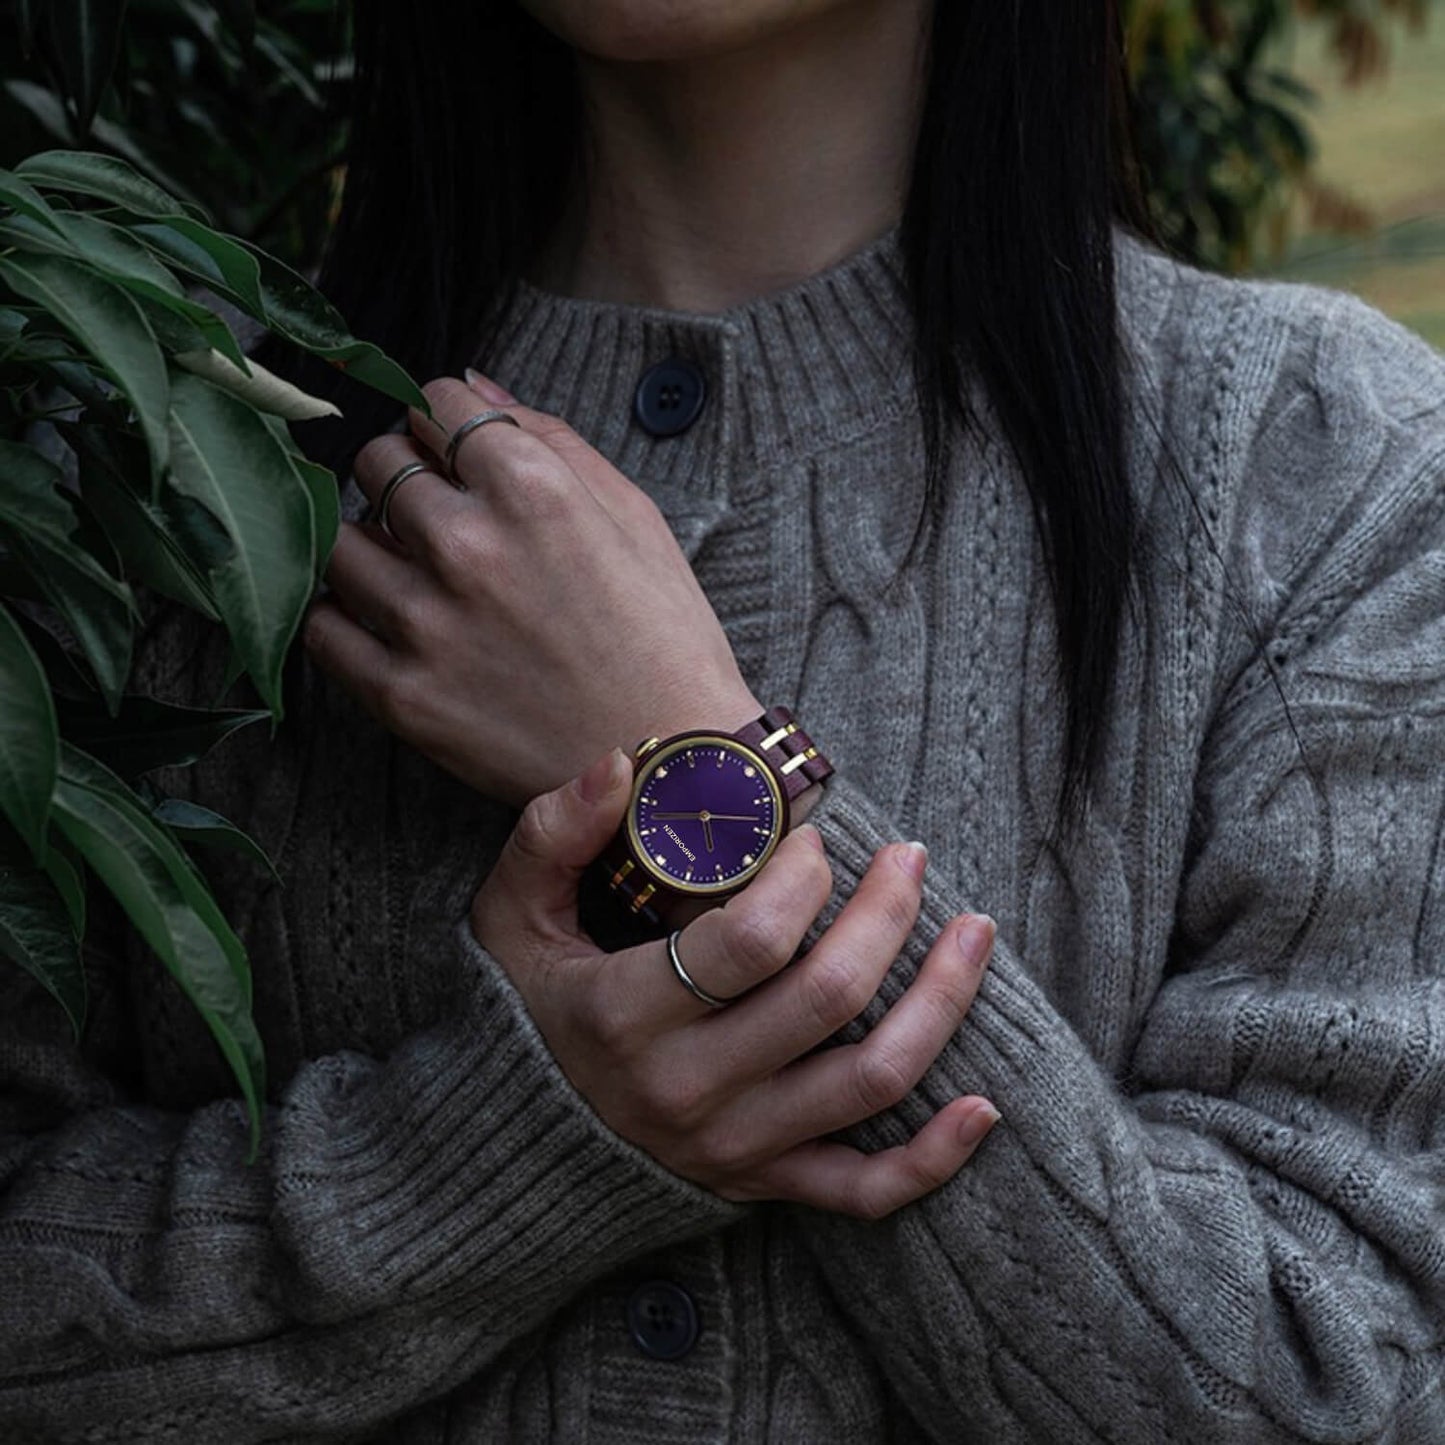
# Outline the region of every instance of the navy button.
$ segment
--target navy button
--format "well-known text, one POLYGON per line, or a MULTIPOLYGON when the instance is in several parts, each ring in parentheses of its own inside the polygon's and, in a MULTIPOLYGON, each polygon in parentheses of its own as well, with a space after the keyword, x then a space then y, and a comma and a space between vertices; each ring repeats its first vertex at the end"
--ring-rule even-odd
POLYGON ((693 1346, 699 1334, 698 1314, 691 1296, 681 1287, 666 1280, 653 1280, 641 1285, 632 1292, 627 1302, 626 1321, 633 1341, 644 1355, 659 1360, 673 1360, 683 1357, 693 1346))
POLYGON ((634 413, 639 424, 654 436, 665 437, 680 433, 692 425, 702 410, 706 394, 705 380, 700 369, 689 361, 672 358, 650 368, 641 378, 634 397, 634 413))

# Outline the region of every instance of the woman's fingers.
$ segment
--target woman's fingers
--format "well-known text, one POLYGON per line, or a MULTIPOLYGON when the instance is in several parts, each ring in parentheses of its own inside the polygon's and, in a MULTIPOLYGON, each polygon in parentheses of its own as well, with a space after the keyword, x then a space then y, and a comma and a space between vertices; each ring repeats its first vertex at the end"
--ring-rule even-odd
MULTIPOLYGON (((765 1078, 825 1040, 864 1011, 912 931, 919 909, 926 853, 920 844, 898 843, 878 851, 851 898, 808 955, 785 974, 723 1012, 709 1032, 708 1048, 727 1060, 737 1075, 751 1079, 765 1078)), ((720 951, 738 946, 724 916, 714 932, 720 951)), ((762 912, 761 927, 770 925, 769 913, 762 912)))
POLYGON ((732 1151, 734 1167, 772 1158, 807 1140, 840 1130, 897 1105, 908 1095, 957 1031, 973 1002, 992 947, 996 925, 987 916, 966 914, 952 921, 935 940, 913 982, 863 1040, 801 1058, 737 1100, 710 1125, 715 1139, 702 1141, 707 1152, 732 1151))
MULTIPOLYGON (((817 830, 805 824, 789 833, 755 879, 723 907, 703 914, 681 930, 675 945, 680 962, 696 986, 715 997, 729 999, 744 993, 787 966, 831 892, 832 878, 817 830)), ((694 996, 674 974, 662 944, 628 950, 614 956, 609 966, 608 987, 629 1031, 650 1037, 676 1030, 714 1014, 731 1013, 736 1004, 719 1011, 694 996)))
POLYGON ((819 1139, 801 1144, 776 1158, 738 1186, 723 1186, 718 1192, 734 1200, 784 1200, 871 1220, 879 1219, 945 1185, 970 1158, 999 1117, 990 1102, 978 1096, 966 1096, 941 1109, 910 1142, 869 1155, 839 1143, 819 1139))
POLYGON ((380 498, 388 483, 403 468, 418 463, 426 468, 403 479, 391 494, 387 510, 387 522, 395 541, 415 555, 421 551, 427 533, 449 525, 469 504, 464 494, 443 475, 439 463, 410 437, 388 432, 371 439, 357 454, 353 469, 357 485, 370 501, 374 519, 379 519, 380 498))

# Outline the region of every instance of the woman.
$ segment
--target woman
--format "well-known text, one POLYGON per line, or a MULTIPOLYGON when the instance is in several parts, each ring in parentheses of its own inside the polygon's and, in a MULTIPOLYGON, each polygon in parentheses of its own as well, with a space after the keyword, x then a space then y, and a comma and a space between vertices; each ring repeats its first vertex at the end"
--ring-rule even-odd
MULTIPOLYGON (((245 1167, 243 1119, 197 1026, 149 968, 117 976, 145 1029, 68 1050, 52 1011, 19 1002, 5 1017, 9 1181, 1 1212, 6 1438, 55 1440, 1434 1441, 1443 1437, 1440 1097, 1444 1084, 1445 362, 1372 310, 1328 291, 1216 279, 1170 263, 1119 226, 1123 178, 1110 148, 1111 6, 928 5, 925 0, 531 1, 470 11, 439 35, 362 8, 360 112, 330 288, 362 330, 437 378, 403 432, 369 418, 324 599, 311 610, 287 726, 173 780, 257 833, 289 880, 221 879, 228 915, 245 923, 276 1090, 261 1164, 245 1167), (604 955, 575 921, 579 880, 623 820, 635 741, 703 727, 731 731, 789 705, 837 771, 799 796, 797 827, 734 900, 656 938, 604 955), (386 529, 359 520, 388 487, 386 529)), ((225 658, 157 647, 152 675, 209 696, 225 658)))

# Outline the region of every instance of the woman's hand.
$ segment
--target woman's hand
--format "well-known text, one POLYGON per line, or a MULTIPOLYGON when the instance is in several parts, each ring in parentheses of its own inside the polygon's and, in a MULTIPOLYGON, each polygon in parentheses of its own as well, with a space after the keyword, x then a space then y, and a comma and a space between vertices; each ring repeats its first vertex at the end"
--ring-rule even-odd
POLYGON ((477 790, 517 806, 573 775, 605 749, 695 728, 739 729, 763 711, 739 673, 723 629, 656 505, 562 422, 519 405, 493 384, 478 378, 477 389, 444 377, 424 388, 435 419, 411 411, 411 435, 389 434, 372 439, 356 457, 356 480, 375 505, 388 478, 409 462, 427 461, 438 470, 409 477, 394 493, 387 517, 400 545, 375 525, 343 522, 325 577, 336 595, 313 603, 302 634, 310 654, 388 728, 477 790), (471 416, 499 404, 521 425, 483 424, 464 437, 455 464, 466 491, 446 482, 440 461, 452 432, 471 416))
POLYGON ((807 825, 789 834, 758 878, 730 901, 688 925, 678 941, 679 955, 698 986, 718 997, 746 995, 717 1010, 696 999, 674 975, 661 941, 606 955, 576 928, 578 878, 620 825, 633 773, 624 754, 614 751, 575 781, 533 800, 474 901, 470 922, 477 940, 505 967, 563 1071, 606 1124, 671 1170, 733 1200, 783 1199, 875 1219, 939 1187, 963 1165, 998 1116, 986 1099, 966 1095, 939 1111, 909 1144, 870 1155, 822 1138, 900 1102, 957 1030, 973 999, 994 938, 992 920, 964 914, 942 931, 913 984, 863 1042, 810 1053, 864 1009, 914 926, 925 859, 921 847, 901 843, 879 851, 856 893, 812 950, 794 967, 786 968, 832 888, 818 832, 807 825))

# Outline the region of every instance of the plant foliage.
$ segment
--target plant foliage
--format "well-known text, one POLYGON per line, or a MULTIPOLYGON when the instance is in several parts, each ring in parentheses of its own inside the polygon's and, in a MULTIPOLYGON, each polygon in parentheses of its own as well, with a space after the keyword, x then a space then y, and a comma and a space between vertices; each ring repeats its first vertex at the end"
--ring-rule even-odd
MULTIPOLYGON (((330 555, 339 523, 336 478, 300 457, 284 423, 325 407, 247 361, 227 323, 204 298, 216 299, 403 402, 426 406, 412 380, 374 347, 351 336, 339 316, 294 270, 214 224, 201 208, 171 195, 120 158, 87 151, 46 151, 0 174, 0 952, 45 985, 81 1031, 86 997, 82 952, 91 875, 110 891, 205 1020, 236 1077, 251 1116, 254 1150, 264 1095, 264 1058, 251 1013, 251 977, 243 946, 222 915, 189 846, 229 846, 272 866, 259 847, 223 818, 181 800, 161 798, 143 775, 158 767, 192 762, 239 726, 282 715, 281 667, 330 555), (125 693, 137 636, 139 587, 180 602, 227 628, 235 674, 248 673, 266 709, 191 709, 125 693)), ((74 72, 87 87, 99 83, 91 66, 74 72)))

